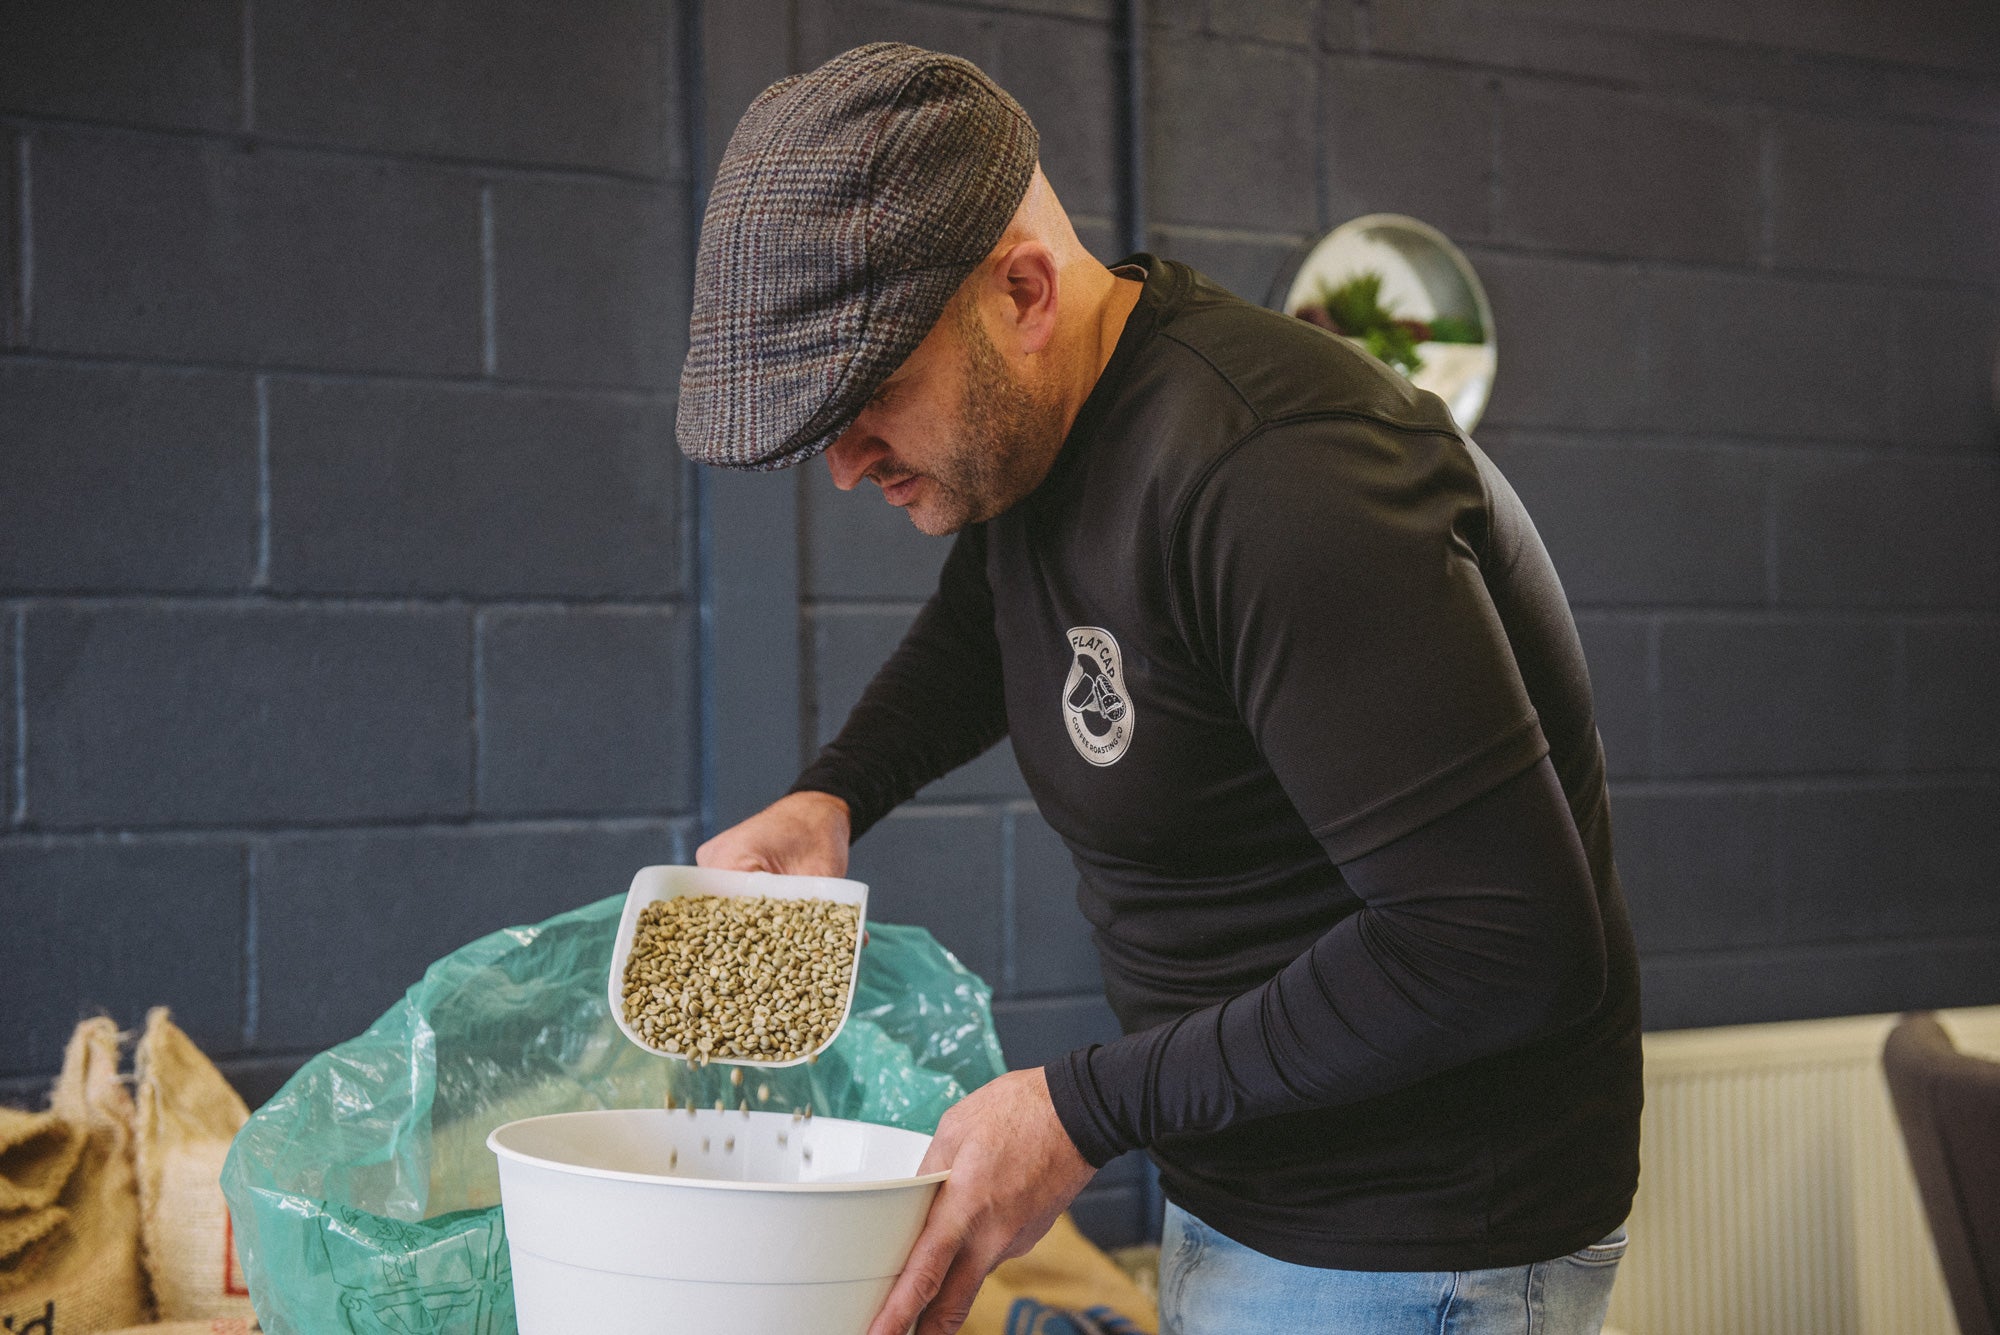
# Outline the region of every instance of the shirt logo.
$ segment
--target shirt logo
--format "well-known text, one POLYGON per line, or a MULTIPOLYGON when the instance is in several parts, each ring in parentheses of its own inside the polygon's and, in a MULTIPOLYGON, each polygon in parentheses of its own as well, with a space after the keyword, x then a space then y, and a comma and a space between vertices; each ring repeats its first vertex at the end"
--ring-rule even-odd
POLYGON ((1108 766, 1119 760, 1130 745, 1135 719, 1134 710, 1128 697, 1119 646, 1110 632, 1098 627, 1077 627, 1066 632, 1073 661, 1063 689, 1063 716, 1070 740, 1084 759, 1095 766, 1108 766))

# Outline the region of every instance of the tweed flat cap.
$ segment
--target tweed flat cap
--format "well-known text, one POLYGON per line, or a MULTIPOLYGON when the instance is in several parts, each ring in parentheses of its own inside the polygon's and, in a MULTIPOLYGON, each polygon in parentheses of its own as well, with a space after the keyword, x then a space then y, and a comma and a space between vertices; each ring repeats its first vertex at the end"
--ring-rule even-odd
POLYGON ((823 452, 849 426, 878 388, 932 329, 961 282, 998 241, 1031 182, 1039 137, 1023 109, 974 65, 959 58, 900 44, 878 43, 847 51, 807 74, 783 80, 761 93, 740 121, 722 158, 703 222, 695 274, 689 349, 682 373, 676 429, 681 450, 697 462, 771 471, 823 452))

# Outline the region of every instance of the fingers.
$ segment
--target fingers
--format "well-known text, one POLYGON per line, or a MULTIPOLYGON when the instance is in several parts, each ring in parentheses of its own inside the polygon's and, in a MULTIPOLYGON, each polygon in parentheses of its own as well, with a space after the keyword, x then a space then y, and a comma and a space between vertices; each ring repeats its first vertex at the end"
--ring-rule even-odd
POLYGON ((962 1236, 956 1229, 939 1227, 932 1221, 928 1221, 889 1295, 869 1329, 868 1335, 906 1335, 919 1315, 943 1286, 962 1243, 962 1236))
POLYGON ((936 1295, 924 1309, 916 1335, 953 1335, 965 1321, 984 1281, 998 1258, 988 1259, 969 1246, 960 1250, 952 1262, 936 1295))

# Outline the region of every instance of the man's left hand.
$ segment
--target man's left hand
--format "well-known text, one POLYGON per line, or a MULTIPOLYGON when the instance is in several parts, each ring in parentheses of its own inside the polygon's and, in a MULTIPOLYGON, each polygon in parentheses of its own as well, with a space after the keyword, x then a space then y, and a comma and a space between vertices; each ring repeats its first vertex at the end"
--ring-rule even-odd
POLYGON ((945 1114, 918 1173, 952 1170, 935 1198, 922 1231, 901 1274, 869 1330, 869 1335, 904 1335, 922 1314, 917 1335, 950 1335, 962 1325, 986 1276, 1002 1261, 1026 1253, 1093 1176, 1094 1170, 1075 1148, 1056 1115, 1041 1068, 1008 1073, 969 1095, 945 1114))

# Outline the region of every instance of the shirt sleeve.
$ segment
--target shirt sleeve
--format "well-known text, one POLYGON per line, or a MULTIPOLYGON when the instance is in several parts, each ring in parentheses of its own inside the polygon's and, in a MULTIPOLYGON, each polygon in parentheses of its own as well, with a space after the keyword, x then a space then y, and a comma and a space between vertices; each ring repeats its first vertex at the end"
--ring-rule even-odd
POLYGON ((1047 1069, 1057 1115, 1092 1163, 1169 1136, 1210 1131, 1278 1113, 1357 1102, 1523 1044, 1590 1013, 1602 996, 1606 953, 1589 864, 1482 574, 1481 562, 1511 557, 1485 551, 1487 506, 1474 462, 1454 436, 1400 432, 1378 423, 1329 422, 1289 428, 1243 446, 1217 469, 1190 506, 1175 559, 1182 635, 1229 689, 1266 762, 1361 904, 1264 986, 1154 1028, 1070 1054, 1047 1069))
POLYGON ((941 572, 939 584, 893 654, 873 678, 837 736, 820 751, 789 791, 822 791, 840 797, 850 808, 851 838, 856 839, 924 785, 983 753, 1007 734, 999 648, 994 629, 994 606, 985 568, 984 526, 974 525, 958 534, 941 572))

